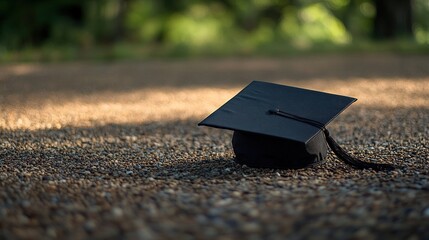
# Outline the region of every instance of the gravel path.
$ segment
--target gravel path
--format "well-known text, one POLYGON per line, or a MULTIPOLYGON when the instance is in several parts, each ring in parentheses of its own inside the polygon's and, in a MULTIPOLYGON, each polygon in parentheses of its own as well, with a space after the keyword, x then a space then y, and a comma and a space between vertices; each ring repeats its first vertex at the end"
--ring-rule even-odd
POLYGON ((30 64, 0 66, 0 239, 103 239, 110 238, 143 239, 423 239, 429 239, 429 56, 370 56, 341 56, 300 57, 281 59, 240 59, 98 63, 30 64), (251 169, 234 163, 231 145, 231 132, 196 127, 197 122, 222 104, 253 79, 264 80, 358 97, 359 101, 328 126, 337 141, 352 153, 363 158, 398 164, 404 167, 391 172, 351 169, 330 154, 325 163, 316 167, 298 170, 251 169))

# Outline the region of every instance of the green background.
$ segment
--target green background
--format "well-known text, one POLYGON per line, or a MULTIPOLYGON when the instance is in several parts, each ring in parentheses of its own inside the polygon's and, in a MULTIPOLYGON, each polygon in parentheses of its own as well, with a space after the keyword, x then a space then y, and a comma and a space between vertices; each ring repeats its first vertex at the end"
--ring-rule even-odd
POLYGON ((366 0, 329 0, 325 1, 305 0, 301 1, 293 0, 284 1, 274 0, 224 0, 220 1, 196 0, 171 1, 165 0, 43 0, 37 1, 25 0, 0 0, 0 61, 45 60, 49 61, 75 59, 106 59, 164 57, 251 55, 284 55, 309 52, 388 51, 420 53, 428 52, 429 38, 429 0, 400 0, 396 1, 366 0), (382 35, 378 34, 384 29, 377 28, 376 16, 381 12, 395 15, 382 27, 393 34, 382 35), (409 14, 412 21, 410 25, 411 31, 404 31, 404 26, 399 24, 407 17, 403 14, 409 14), (411 10, 404 9, 401 4, 411 4, 411 10), (379 7, 388 2, 389 7, 379 7))

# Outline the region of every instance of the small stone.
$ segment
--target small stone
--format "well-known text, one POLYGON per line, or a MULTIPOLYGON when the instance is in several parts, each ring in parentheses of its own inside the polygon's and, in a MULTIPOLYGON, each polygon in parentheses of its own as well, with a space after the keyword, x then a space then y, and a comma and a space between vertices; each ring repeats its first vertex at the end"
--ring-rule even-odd
POLYGON ((259 225, 256 223, 246 223, 242 225, 242 230, 246 232, 253 233, 257 232, 261 229, 259 225))
POLYGON ((253 209, 249 211, 249 216, 254 217, 255 218, 259 216, 259 210, 255 209, 253 209))
POLYGON ((58 235, 57 234, 55 228, 51 227, 49 227, 46 231, 46 233, 49 237, 54 238, 58 235))
POLYGON ((85 230, 89 232, 92 232, 96 227, 96 225, 94 221, 92 220, 88 220, 90 221, 85 222, 84 227, 85 230))
POLYGON ((237 197, 239 197, 243 194, 239 193, 241 192, 236 191, 232 192, 232 196, 237 197))
POLYGON ((174 189, 166 189, 165 192, 169 194, 175 194, 175 193, 174 189))
POLYGON ((198 215, 196 218, 196 222, 200 224, 204 224, 208 221, 206 217, 203 215, 198 215))
POLYGON ((228 205, 232 203, 232 199, 230 198, 226 198, 228 199, 223 199, 216 202, 216 206, 224 206, 228 205))
POLYGON ((423 216, 428 217, 429 217, 429 207, 427 207, 427 208, 423 210, 423 216))
POLYGON ((42 181, 48 181, 52 179, 50 176, 48 176, 44 175, 46 176, 42 176, 42 181))
POLYGON ((137 238, 140 239, 156 239, 154 234, 150 228, 144 227, 143 227, 137 230, 137 238))
POLYGON ((121 208, 115 207, 112 209, 112 213, 114 217, 122 217, 123 215, 123 210, 121 208))

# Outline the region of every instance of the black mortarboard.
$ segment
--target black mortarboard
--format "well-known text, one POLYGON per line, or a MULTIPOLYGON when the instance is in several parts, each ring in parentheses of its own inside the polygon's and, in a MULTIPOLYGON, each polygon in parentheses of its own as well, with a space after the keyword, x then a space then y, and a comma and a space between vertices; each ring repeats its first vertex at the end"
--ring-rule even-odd
POLYGON ((253 81, 234 97, 199 124, 212 127, 233 130, 234 132, 232 142, 233 148, 236 156, 235 161, 241 164, 245 164, 251 167, 278 168, 302 168, 322 161, 327 155, 327 143, 337 156, 347 163, 359 168, 392 169, 392 165, 363 162, 349 155, 332 139, 325 127, 329 123, 357 99, 354 98, 265 82, 253 81))

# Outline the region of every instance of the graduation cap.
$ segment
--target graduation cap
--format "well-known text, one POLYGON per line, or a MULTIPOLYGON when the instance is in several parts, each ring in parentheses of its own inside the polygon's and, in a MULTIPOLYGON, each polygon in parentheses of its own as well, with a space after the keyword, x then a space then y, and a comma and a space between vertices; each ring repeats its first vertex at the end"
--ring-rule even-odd
POLYGON ((206 126, 230 130, 234 131, 232 142, 236 162, 251 167, 274 168, 302 168, 322 162, 327 155, 328 147, 344 162, 360 169, 367 168, 378 170, 388 170, 393 169, 393 165, 387 164, 364 162, 350 155, 341 148, 330 135, 326 126, 357 99, 350 97, 264 82, 258 81, 253 81, 229 101, 198 124, 206 126))

